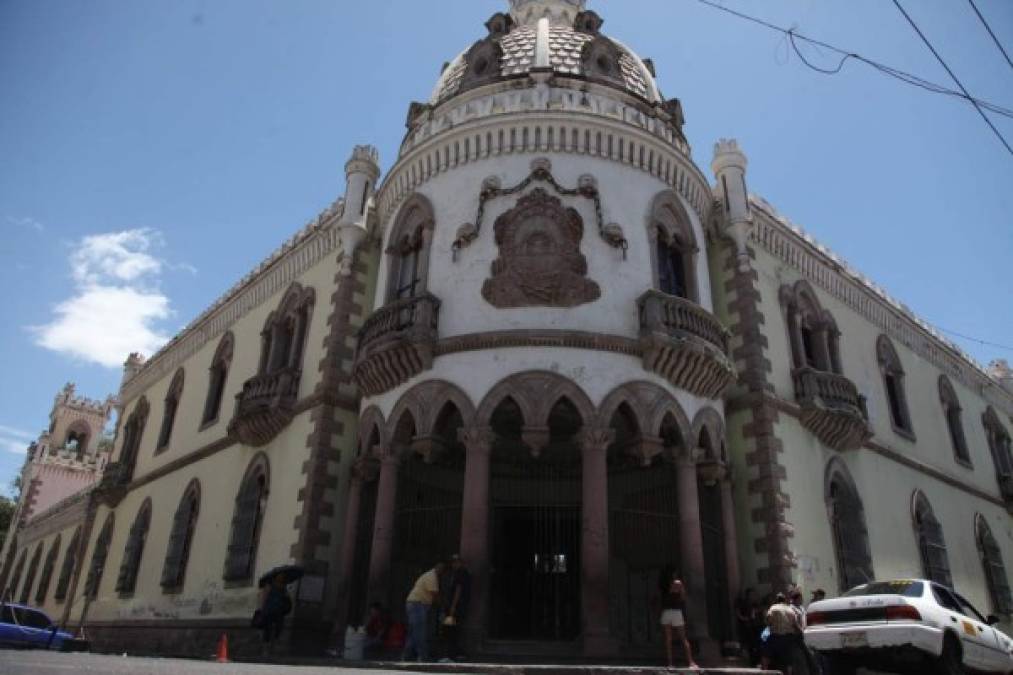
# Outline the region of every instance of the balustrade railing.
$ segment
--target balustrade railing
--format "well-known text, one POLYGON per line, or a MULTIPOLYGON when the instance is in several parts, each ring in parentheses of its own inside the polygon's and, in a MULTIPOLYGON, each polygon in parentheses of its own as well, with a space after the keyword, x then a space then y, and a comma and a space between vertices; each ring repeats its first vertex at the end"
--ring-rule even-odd
POLYGON ((727 354, 728 340, 727 331, 717 319, 704 308, 689 300, 667 294, 657 290, 650 290, 638 298, 638 303, 640 326, 642 332, 661 332, 671 335, 688 334, 712 344, 722 352, 727 354))
POLYGON ((367 350, 370 346, 387 338, 413 331, 435 332, 437 328, 440 301, 434 296, 428 293, 424 293, 417 296, 398 300, 377 309, 364 323, 359 331, 358 340, 359 351, 367 350))
POLYGON ((269 372, 256 375, 246 381, 238 398, 238 414, 241 415, 248 410, 277 405, 290 405, 294 403, 297 397, 300 372, 299 368, 285 367, 269 372))
POLYGON ((838 409, 845 408, 853 408, 859 410, 863 418, 868 419, 865 397, 859 393, 855 384, 848 378, 840 374, 819 370, 809 367, 804 367, 793 370, 796 396, 799 400, 816 399, 822 402, 825 406, 838 409))

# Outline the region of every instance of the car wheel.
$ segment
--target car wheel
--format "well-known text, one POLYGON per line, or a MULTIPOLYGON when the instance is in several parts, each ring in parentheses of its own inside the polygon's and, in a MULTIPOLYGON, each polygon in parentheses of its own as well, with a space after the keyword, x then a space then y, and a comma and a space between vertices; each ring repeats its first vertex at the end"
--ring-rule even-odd
POLYGON ((849 660, 844 657, 838 656, 826 656, 824 661, 827 667, 827 675, 855 675, 856 671, 856 666, 849 660))
POLYGON ((959 644, 956 639, 951 635, 946 635, 944 640, 943 651, 937 662, 936 672, 940 675, 964 675, 965 671, 963 665, 961 652, 959 644))

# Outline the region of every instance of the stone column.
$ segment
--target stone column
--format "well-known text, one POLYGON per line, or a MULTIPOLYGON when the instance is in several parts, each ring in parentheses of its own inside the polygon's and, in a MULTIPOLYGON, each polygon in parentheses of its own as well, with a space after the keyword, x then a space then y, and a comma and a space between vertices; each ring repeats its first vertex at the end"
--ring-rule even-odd
POLYGON ((830 354, 829 343, 830 336, 829 331, 829 327, 825 324, 820 324, 818 328, 814 331, 815 343, 815 355, 818 362, 818 368, 825 371, 832 372, 833 366, 830 354))
POLYGON ((466 643, 471 650, 478 648, 485 632, 489 565, 488 539, 489 513, 490 460, 494 434, 489 427, 465 427, 458 431, 459 440, 466 446, 466 462, 463 495, 460 550, 460 554, 472 577, 471 599, 464 627, 466 643))
POLYGON ((341 566, 338 577, 334 627, 333 632, 337 647, 342 648, 348 620, 349 592, 354 571, 355 547, 358 531, 362 487, 365 481, 375 479, 375 464, 371 464, 366 458, 361 458, 352 465, 349 484, 341 553, 341 566))
POLYGON ((720 482, 722 518, 722 526, 724 537, 724 544, 726 564, 726 571, 729 597, 729 607, 734 609, 741 582, 740 577, 736 530, 735 510, 733 496, 732 482, 730 472, 726 471, 726 474, 720 482))
POLYGON ((581 563, 582 582, 583 650, 585 656, 599 657, 614 654, 618 646, 609 634, 609 584, 608 569, 609 561, 607 449, 614 437, 614 430, 607 428, 585 428, 580 435, 582 454, 582 510, 581 563))
POLYGON ((686 588, 689 621, 688 634, 697 638, 702 642, 709 640, 708 618, 705 577, 706 573, 700 517, 697 475, 697 469, 694 456, 696 452, 686 451, 678 457, 676 464, 679 516, 681 567, 680 574, 686 588))
POLYGON ((385 602, 389 600, 389 582, 393 537, 394 516, 396 500, 398 472, 400 461, 390 447, 377 447, 375 454, 379 457, 380 463, 379 482, 378 486, 368 581, 369 598, 385 602))

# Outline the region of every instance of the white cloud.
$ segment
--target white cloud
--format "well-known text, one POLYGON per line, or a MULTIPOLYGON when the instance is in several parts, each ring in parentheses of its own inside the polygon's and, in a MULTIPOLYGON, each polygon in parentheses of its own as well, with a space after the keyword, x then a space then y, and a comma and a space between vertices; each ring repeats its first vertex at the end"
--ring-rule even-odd
POLYGON ((157 326, 172 315, 169 299, 157 288, 162 270, 170 266, 152 252, 163 244, 161 233, 150 228, 124 231, 85 236, 76 244, 70 258, 71 274, 76 286, 75 294, 54 307, 55 318, 47 324, 29 328, 36 334, 36 344, 75 358, 113 368, 120 367, 128 354, 135 351, 150 355, 169 339, 157 326))
POLYGON ((32 229, 37 232, 41 232, 45 229, 43 224, 30 217, 16 218, 7 215, 6 220, 9 224, 19 227, 32 229))
POLYGON ((36 439, 37 435, 17 428, 4 425, 0 425, 0 451, 4 451, 19 454, 23 454, 30 442, 36 439))

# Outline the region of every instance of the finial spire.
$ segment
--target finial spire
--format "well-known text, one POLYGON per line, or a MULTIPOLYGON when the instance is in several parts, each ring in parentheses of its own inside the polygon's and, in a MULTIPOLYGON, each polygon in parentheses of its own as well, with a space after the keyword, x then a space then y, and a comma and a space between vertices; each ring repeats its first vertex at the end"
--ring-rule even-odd
POLYGON ((511 16, 518 25, 536 25, 541 18, 548 18, 550 25, 573 25, 576 15, 585 9, 586 0, 509 0, 511 16))

